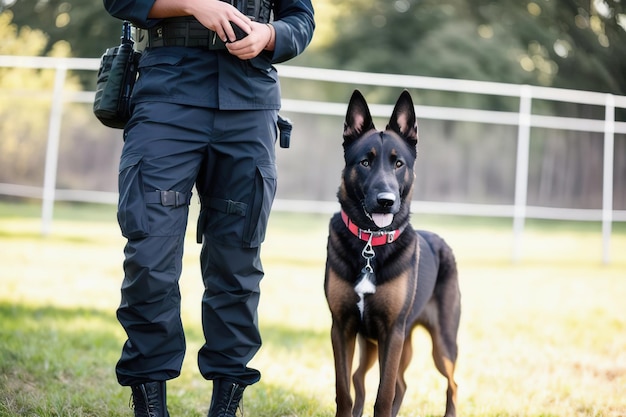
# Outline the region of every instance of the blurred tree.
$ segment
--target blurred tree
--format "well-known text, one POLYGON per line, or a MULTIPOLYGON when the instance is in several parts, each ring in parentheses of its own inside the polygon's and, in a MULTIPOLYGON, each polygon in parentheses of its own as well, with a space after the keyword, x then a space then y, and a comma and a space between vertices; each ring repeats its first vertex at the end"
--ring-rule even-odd
MULTIPOLYGON (((0 98, 0 178, 0 182, 10 182, 17 179, 16 183, 24 183, 31 184, 40 181, 41 168, 43 165, 47 130, 50 108, 50 95, 55 79, 55 72, 51 69, 19 68, 0 68, 0 91, 4 91, 0 98)), ((11 22, 12 12, 6 11, 0 14, 0 51, 0 55, 28 55, 37 56, 42 54, 48 42, 47 36, 41 31, 25 27, 19 28, 11 22)), ((47 56, 66 57, 70 56, 70 46, 64 41, 54 42, 47 56)), ((82 89, 78 80, 75 76, 68 75, 64 88, 70 90, 82 89)))
POLYGON ((14 15, 14 23, 21 27, 29 27, 41 30, 47 34, 49 40, 44 50, 49 51, 55 42, 62 40, 67 41, 70 45, 74 55, 80 57, 100 57, 104 50, 117 42, 120 36, 120 21, 110 16, 105 10, 101 1, 78 0, 74 1, 58 0, 0 0, 0 12, 4 8, 12 11, 14 15))
MULTIPOLYGON (((340 2, 317 0, 315 4, 318 28, 311 48, 294 63, 355 70, 532 84, 591 90, 626 94, 626 20, 623 0, 344 0, 340 2)), ((97 57, 119 37, 119 21, 106 13, 101 2, 57 0, 0 0, 0 6, 14 11, 14 22, 20 27, 28 26, 42 30, 50 36, 46 51, 58 40, 67 40, 76 56, 97 57)))
MULTIPOLYGON (((530 84, 626 94, 626 17, 622 0, 343 0, 315 0, 317 30, 311 47, 291 64, 365 71, 530 84)), ((56 48, 81 57, 98 57, 105 49, 118 41, 120 23, 105 12, 101 2, 58 0, 0 0, 0 8, 12 11, 14 25, 0 22, 0 53, 32 55, 44 54, 56 48)), ((431 166, 428 172, 447 167, 439 176, 449 184, 423 184, 421 188, 438 191, 435 199, 454 198, 484 186, 490 199, 495 188, 510 191, 513 172, 493 165, 512 167, 512 162, 501 157, 513 151, 503 150, 503 138, 515 139, 515 131, 480 128, 462 123, 425 121, 421 127, 425 140, 422 146, 442 146, 439 150, 429 148, 427 155, 441 155, 440 162, 431 166), (457 155, 454 164, 449 161, 452 154, 457 155)), ((537 198, 536 204, 574 204, 566 198, 580 198, 580 206, 591 207, 598 201, 588 190, 597 188, 602 174, 598 161, 603 149, 601 140, 588 141, 574 137, 563 140, 533 129, 531 164, 537 191, 529 190, 529 198, 537 198), (577 176, 579 163, 596 161, 594 167, 577 176), (555 201, 544 202, 546 196, 555 196, 555 201), (568 158, 559 158, 566 147, 568 158)), ((25 158, 36 159, 43 148, 41 125, 47 120, 47 108, 43 100, 23 114, 10 113, 28 105, 11 102, 3 95, 0 99, 0 176, 17 172, 16 166, 25 158)), ((446 105, 516 111, 520 103, 515 99, 422 91, 414 97, 417 104, 446 105)), ((355 86, 282 79, 286 91, 300 98, 343 102, 355 86)), ((573 106, 535 101, 532 107, 545 106, 546 112, 570 116, 603 117, 601 106, 573 106)), ((51 75, 43 71, 27 70, 33 73, 20 81, 11 81, 12 88, 33 86, 32 96, 39 81, 50 89, 51 75)), ((372 103, 394 103, 398 90, 368 86, 366 95, 372 103)), ((624 140, 616 140, 615 173, 624 171, 624 140)), ((4 70, 0 74, 0 90, 14 77, 22 77, 4 70)), ((626 201, 619 180, 624 176, 616 175, 616 201, 626 201)), ((617 120, 626 120, 626 115, 618 109, 617 120)), ((302 149, 305 158, 310 155, 310 149, 302 149)))
POLYGON ((342 2, 341 17, 334 19, 334 42, 324 42, 325 47, 312 50, 306 57, 308 64, 332 62, 333 67, 342 69, 518 83, 563 87, 626 94, 626 33, 623 0, 538 0, 530 1, 504 0, 346 0, 342 2))
POLYGON ((527 2, 520 2, 513 0, 505 0, 495 3, 488 0, 474 0, 479 6, 472 8, 476 20, 486 25, 501 24, 515 34, 521 53, 517 57, 521 67, 526 71, 533 74, 537 84, 549 85, 565 88, 572 88, 626 94, 626 62, 623 58, 626 54, 626 17, 623 3, 619 0, 539 0, 527 2))

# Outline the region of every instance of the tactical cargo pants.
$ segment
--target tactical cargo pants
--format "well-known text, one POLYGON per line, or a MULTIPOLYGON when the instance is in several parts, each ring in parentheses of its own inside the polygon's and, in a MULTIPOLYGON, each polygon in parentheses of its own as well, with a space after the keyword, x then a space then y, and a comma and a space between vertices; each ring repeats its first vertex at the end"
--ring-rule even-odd
POLYGON ((186 346, 180 314, 181 298, 178 284, 181 272, 184 239, 193 184, 200 194, 201 210, 197 233, 203 245, 200 262, 205 289, 202 299, 202 320, 205 343, 197 354, 200 373, 208 380, 226 376, 247 386, 259 380, 260 372, 246 366, 262 344, 256 319, 263 271, 259 255, 276 186, 275 144, 277 112, 273 110, 225 111, 163 103, 138 103, 125 133, 125 143, 120 161, 118 219, 122 233, 127 239, 121 300, 117 315, 128 336, 116 369, 119 384, 127 386, 145 382, 172 379, 180 374, 186 346))

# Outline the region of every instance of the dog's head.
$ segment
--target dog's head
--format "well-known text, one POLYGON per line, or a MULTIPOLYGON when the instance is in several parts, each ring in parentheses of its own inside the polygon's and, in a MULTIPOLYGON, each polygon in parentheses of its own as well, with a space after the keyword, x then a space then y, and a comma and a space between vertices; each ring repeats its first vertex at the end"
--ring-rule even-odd
POLYGON ((391 229, 408 221, 411 194, 414 178, 414 167, 417 151, 417 125, 413 102, 407 90, 403 91, 396 103, 387 127, 384 131, 376 131, 367 103, 359 91, 355 90, 350 100, 344 124, 343 141, 345 165, 338 197, 342 208, 361 229, 391 229))

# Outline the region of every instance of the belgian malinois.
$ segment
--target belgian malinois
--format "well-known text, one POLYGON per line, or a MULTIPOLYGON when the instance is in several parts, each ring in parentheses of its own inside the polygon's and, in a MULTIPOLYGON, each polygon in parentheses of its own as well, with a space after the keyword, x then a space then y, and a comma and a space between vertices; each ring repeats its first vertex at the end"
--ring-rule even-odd
POLYGON ((409 93, 404 90, 397 101, 388 125, 384 131, 375 130, 367 102, 357 89, 350 99, 344 125, 343 142, 345 165, 338 194, 341 209, 330 221, 325 278, 325 293, 332 317, 331 337, 335 364, 337 417, 360 417, 363 412, 365 393, 364 384, 365 374, 378 357, 380 368, 380 381, 374 408, 374 417, 394 417, 398 414, 407 386, 404 375, 412 356, 411 333, 418 324, 424 326, 432 337, 434 362, 438 370, 448 379, 445 417, 456 417, 456 383, 453 376, 457 355, 457 336, 460 318, 460 295, 456 264, 452 250, 438 235, 424 231, 415 231, 409 223, 411 200, 418 138, 414 105, 409 93), (357 336, 359 341, 360 358, 358 367, 353 376, 355 398, 352 402, 350 377, 357 336))

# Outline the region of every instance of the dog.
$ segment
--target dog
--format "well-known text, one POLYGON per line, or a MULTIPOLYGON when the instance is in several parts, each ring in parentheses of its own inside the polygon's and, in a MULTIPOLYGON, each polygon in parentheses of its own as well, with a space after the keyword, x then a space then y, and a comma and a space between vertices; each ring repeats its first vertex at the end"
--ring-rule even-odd
POLYGON ((416 325, 423 325, 432 337, 434 362, 438 371, 448 379, 445 417, 455 417, 457 386, 454 376, 458 348, 457 339, 461 311, 459 283, 455 258, 452 250, 441 237, 431 232, 414 230, 409 221, 418 138, 414 104, 408 91, 403 91, 396 103, 385 131, 376 131, 367 102, 359 91, 355 90, 350 100, 344 124, 343 141, 345 165, 337 195, 341 210, 330 219, 324 287, 325 295, 332 318, 331 335, 336 378, 336 417, 360 417, 363 413, 365 394, 364 381, 366 372, 379 358, 380 378, 373 416, 378 417, 394 417, 398 414, 407 386, 404 375, 412 356, 411 334, 416 325), (355 398, 352 402, 350 377, 357 338, 360 352, 359 364, 353 376, 355 398))

